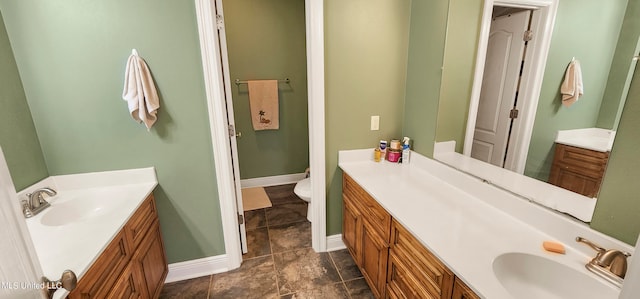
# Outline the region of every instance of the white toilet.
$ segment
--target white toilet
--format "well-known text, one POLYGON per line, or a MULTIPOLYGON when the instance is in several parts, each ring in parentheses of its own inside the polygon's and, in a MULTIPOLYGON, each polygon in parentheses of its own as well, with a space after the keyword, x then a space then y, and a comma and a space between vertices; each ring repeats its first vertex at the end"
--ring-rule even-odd
POLYGON ((311 179, 309 178, 305 178, 297 183, 294 189, 294 193, 300 198, 308 203, 307 220, 311 221, 311 187, 311 179))

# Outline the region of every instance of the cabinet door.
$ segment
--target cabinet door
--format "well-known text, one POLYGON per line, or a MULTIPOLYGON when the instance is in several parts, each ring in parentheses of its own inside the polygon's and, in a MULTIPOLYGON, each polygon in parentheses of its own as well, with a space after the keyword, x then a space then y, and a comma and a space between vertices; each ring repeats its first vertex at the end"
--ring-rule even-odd
POLYGON ((134 261, 141 270, 143 283, 150 298, 158 298, 168 271, 166 259, 160 231, 157 219, 149 231, 149 232, 140 245, 137 254, 134 258, 134 261))
POLYGON ((360 243, 361 237, 362 219, 361 215, 353 205, 351 200, 345 193, 343 196, 343 224, 342 237, 345 244, 354 259, 356 265, 361 266, 361 256, 360 243))
POLYGON ((132 253, 125 234, 121 230, 85 274, 79 281, 77 287, 67 297, 73 299, 104 298, 119 277, 121 273, 129 263, 132 253))
POLYGON ((453 290, 452 299, 480 299, 480 297, 474 293, 471 289, 458 278, 456 276, 453 290))
POLYGON ((144 287, 142 276, 140 270, 134 263, 130 263, 129 265, 123 272, 114 285, 109 294, 105 298, 139 299, 140 298, 149 298, 144 287))
POLYGON ((606 153, 569 146, 561 144, 555 144, 555 148, 554 158, 549 178, 549 183, 574 192, 590 197, 596 197, 599 191, 606 167, 608 161, 609 153, 606 153))
POLYGON ((383 298, 385 293, 386 279, 387 265, 389 248, 389 244, 380 236, 376 233, 376 229, 371 225, 367 219, 363 219, 362 223, 361 254, 361 271, 364 277, 369 284, 374 295, 378 298, 383 298))
POLYGON ((600 188, 601 178, 595 178, 583 175, 584 173, 569 166, 561 165, 552 166, 552 174, 550 177, 550 183, 559 187, 590 197, 596 197, 600 188))

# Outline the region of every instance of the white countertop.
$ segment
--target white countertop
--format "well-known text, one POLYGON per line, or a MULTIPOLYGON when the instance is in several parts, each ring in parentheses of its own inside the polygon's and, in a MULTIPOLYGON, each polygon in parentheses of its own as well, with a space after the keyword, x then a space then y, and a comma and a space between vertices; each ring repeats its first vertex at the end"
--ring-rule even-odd
POLYGON ((503 253, 516 252, 528 253, 541 256, 557 261, 577 270, 592 275, 583 267, 594 255, 591 249, 573 240, 579 235, 588 238, 606 248, 618 248, 632 253, 633 247, 593 230, 584 224, 574 221, 487 184, 475 178, 413 152, 410 163, 406 165, 386 162, 375 163, 372 159, 372 149, 339 152, 339 166, 371 195, 398 221, 406 228, 459 277, 481 297, 494 299, 513 298, 502 286, 493 273, 493 260, 503 253), (565 244, 567 255, 550 253, 542 250, 542 241, 552 240, 565 244))
MULTIPOLYGON (((38 188, 48 186, 57 191, 57 195, 46 200, 52 205, 32 218, 28 218, 26 222, 40 262, 44 275, 51 279, 58 279, 65 269, 71 269, 80 280, 89 268, 141 204, 157 185, 157 180, 154 168, 138 169, 58 176, 50 177, 18 193, 18 198, 23 199, 26 194, 38 188), (52 226, 43 224, 43 220, 52 209, 67 202, 83 200, 83 198, 98 199, 102 202, 108 202, 114 208, 106 207, 96 211, 92 217, 86 217, 68 224, 52 226)), ((69 293, 65 290, 58 290, 53 298, 63 298, 69 293)))
POLYGON ((584 128, 586 129, 558 130, 556 137, 555 142, 558 143, 601 152, 610 152, 612 148, 615 136, 615 131, 599 128, 584 128))

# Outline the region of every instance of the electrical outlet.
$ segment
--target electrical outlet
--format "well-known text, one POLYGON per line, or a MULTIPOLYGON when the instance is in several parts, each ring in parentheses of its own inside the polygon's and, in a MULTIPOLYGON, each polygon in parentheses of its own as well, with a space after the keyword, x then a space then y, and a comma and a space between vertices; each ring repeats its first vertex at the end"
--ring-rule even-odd
POLYGON ((379 123, 380 117, 378 116, 371 116, 371 124, 370 126, 372 131, 380 130, 379 129, 379 123))

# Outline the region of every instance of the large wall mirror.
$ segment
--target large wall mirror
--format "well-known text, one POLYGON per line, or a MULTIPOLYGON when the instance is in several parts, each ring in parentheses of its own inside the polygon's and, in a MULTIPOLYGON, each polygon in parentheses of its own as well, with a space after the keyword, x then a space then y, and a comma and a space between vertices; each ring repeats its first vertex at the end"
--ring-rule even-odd
POLYGON ((640 22, 638 16, 639 0, 608 0, 488 1, 484 4, 464 5, 452 0, 449 15, 449 21, 436 141, 456 141, 456 152, 541 181, 550 183, 579 194, 592 201, 596 200, 633 74, 640 46, 640 22), (581 68, 583 93, 576 103, 564 106, 561 91, 568 66, 577 60, 581 68), (462 53, 473 54, 475 58, 464 63, 454 58, 462 53))

